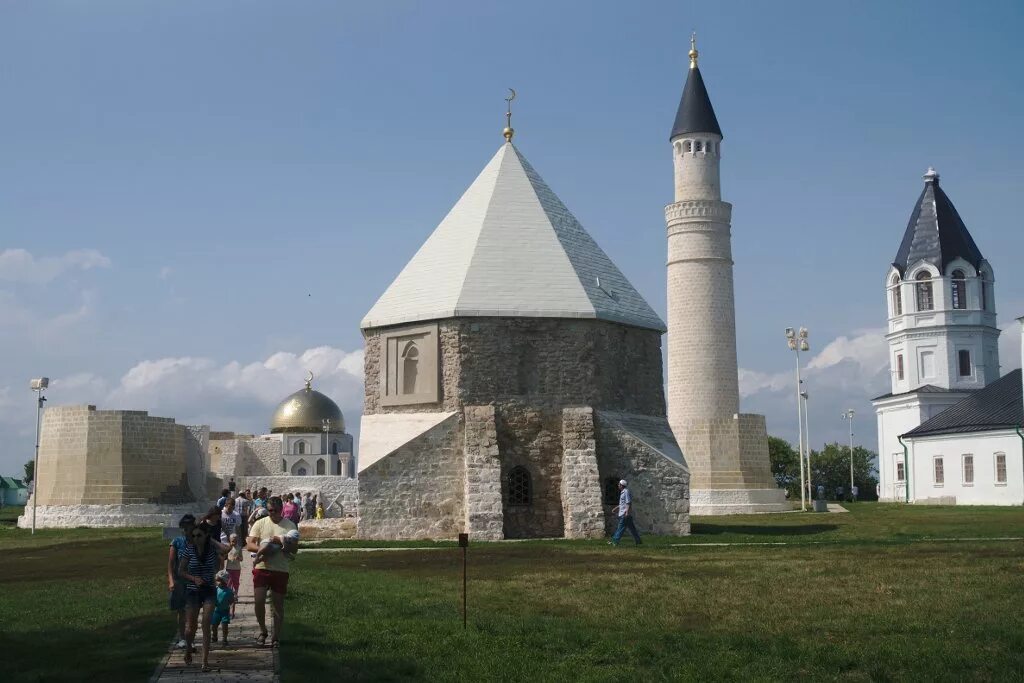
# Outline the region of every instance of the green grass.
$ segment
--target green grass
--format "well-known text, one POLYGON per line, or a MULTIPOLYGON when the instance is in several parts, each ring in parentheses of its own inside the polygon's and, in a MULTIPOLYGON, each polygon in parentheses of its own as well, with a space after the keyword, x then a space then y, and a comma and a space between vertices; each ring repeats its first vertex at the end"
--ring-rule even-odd
MULTIPOLYGON (((692 537, 646 539, 643 548, 566 541, 477 544, 470 548, 470 620, 465 632, 460 619, 461 551, 447 543, 432 551, 299 554, 287 600, 288 628, 281 654, 285 681, 348 680, 690 680, 699 678, 757 680, 815 677, 831 680, 991 680, 1019 678, 1024 666, 1024 542, 934 542, 927 538, 1024 536, 1024 508, 899 507, 861 502, 848 514, 795 514, 695 519, 692 537), (675 544, 785 542, 780 546, 675 546, 675 544)), ((40 530, 35 537, 11 527, 8 509, 0 510, 0 628, 6 681, 146 680, 173 634, 163 572, 167 549, 159 530, 40 530)), ((334 545, 403 545, 339 542, 334 545)))

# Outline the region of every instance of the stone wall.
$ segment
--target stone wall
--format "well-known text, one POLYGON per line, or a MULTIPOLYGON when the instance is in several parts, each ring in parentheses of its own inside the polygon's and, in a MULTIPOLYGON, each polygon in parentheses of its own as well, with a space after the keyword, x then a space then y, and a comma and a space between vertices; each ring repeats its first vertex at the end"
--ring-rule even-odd
MULTIPOLYGON (((684 535, 690 532, 689 509, 689 472, 682 461, 667 421, 663 418, 597 412, 596 417, 597 462, 602 486, 609 480, 627 479, 633 497, 635 524, 642 533, 684 535)), ((611 511, 618 500, 605 506, 605 528, 610 534, 617 522, 617 515, 611 511)))
POLYGON ((465 432, 464 447, 465 469, 465 510, 466 514, 465 529, 475 540, 501 540, 504 536, 504 524, 502 494, 501 462, 497 436, 496 414, 493 406, 470 406, 465 409, 465 432))
POLYGON ((359 534, 361 538, 386 539, 455 538, 463 529, 466 516, 464 504, 465 486, 465 464, 461 415, 453 415, 433 428, 408 442, 390 454, 361 471, 358 479, 359 497, 359 534))
POLYGON ((194 501, 196 497, 190 475, 189 460, 196 457, 197 449, 202 447, 195 433, 175 424, 173 419, 153 417, 142 411, 97 411, 94 406, 51 407, 44 413, 40 439, 40 505, 180 504, 194 501))
POLYGON ((564 531, 561 494, 562 458, 562 437, 561 410, 541 405, 515 401, 506 401, 499 404, 497 411, 497 436, 501 462, 501 475, 505 538, 560 537, 564 531), (530 475, 531 499, 529 506, 513 505, 509 497, 509 474, 515 467, 524 467, 530 475))
MULTIPOLYGON (((110 528, 139 527, 175 527, 183 514, 189 513, 198 516, 204 513, 215 502, 212 498, 210 501, 200 502, 184 505, 150 504, 74 505, 40 505, 36 511, 36 528, 70 528, 87 527, 110 528)), ((18 518, 17 524, 19 528, 32 528, 32 508, 30 502, 23 515, 18 518)))
POLYGON ((599 538, 604 534, 605 518, 602 506, 602 492, 598 466, 593 409, 586 408, 566 408, 563 412, 561 495, 564 525, 564 537, 569 538, 599 538))
POLYGON ((331 518, 339 518, 356 517, 358 513, 358 483, 355 479, 339 476, 293 476, 287 475, 261 476, 235 476, 237 490, 254 489, 267 486, 276 495, 287 492, 304 494, 308 492, 318 495, 318 500, 323 502, 325 509, 325 516, 331 518))
POLYGON ((560 410, 562 405, 590 405, 596 408, 656 415, 665 415, 660 332, 595 320, 473 317, 438 320, 440 403, 382 407, 380 400, 380 333, 398 328, 364 329, 366 347, 364 357, 365 385, 364 414, 387 412, 461 411, 463 406, 507 402, 544 405, 560 410))

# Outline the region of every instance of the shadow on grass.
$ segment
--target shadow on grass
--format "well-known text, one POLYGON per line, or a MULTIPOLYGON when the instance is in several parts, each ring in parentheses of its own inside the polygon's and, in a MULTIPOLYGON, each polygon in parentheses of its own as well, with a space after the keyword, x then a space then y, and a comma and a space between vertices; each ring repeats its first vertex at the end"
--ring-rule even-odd
MULTIPOLYGON (((147 680, 166 651, 173 628, 172 619, 162 614, 124 620, 98 627, 84 625, 77 627, 70 623, 65 627, 13 631, 0 626, 0 640, 3 644, 5 672, 0 677, 5 683, 69 681, 129 681, 147 680)), ((96 610, 103 610, 103 605, 96 605, 96 610)))
POLYGON ((839 529, 838 525, 830 524, 817 524, 784 526, 780 525, 769 526, 753 525, 732 525, 722 524, 692 523, 691 534, 695 536, 704 535, 717 535, 726 534, 768 536, 799 536, 812 535, 830 532, 839 529))
POLYGON ((371 643, 364 638, 355 636, 340 643, 324 636, 317 630, 302 624, 288 624, 287 636, 280 653, 282 678, 284 682, 294 681, 304 683, 311 680, 378 681, 416 681, 424 679, 424 674, 415 659, 396 652, 386 656, 374 651, 371 643))

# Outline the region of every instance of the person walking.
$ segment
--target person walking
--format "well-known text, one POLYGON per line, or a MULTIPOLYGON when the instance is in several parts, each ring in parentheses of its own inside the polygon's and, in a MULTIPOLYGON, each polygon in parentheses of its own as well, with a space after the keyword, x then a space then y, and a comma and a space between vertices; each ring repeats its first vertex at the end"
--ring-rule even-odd
POLYGON ((619 503, 612 511, 618 513, 618 524, 617 528, 609 542, 610 545, 617 546, 625 530, 629 530, 635 541, 636 546, 642 543, 641 538, 634 524, 633 512, 634 512, 631 493, 629 490, 627 481, 623 479, 619 481, 618 487, 620 492, 619 503))
POLYGON ((202 522, 192 529, 188 542, 180 553, 178 573, 185 581, 186 591, 185 665, 191 665, 193 644, 201 613, 202 639, 202 672, 210 672, 209 661, 211 613, 216 597, 216 590, 214 579, 220 559, 229 550, 212 537, 212 530, 208 523, 202 522))
POLYGON ((231 535, 239 532, 242 522, 241 514, 236 509, 236 499, 229 498, 226 502, 222 510, 221 517, 221 535, 219 540, 223 543, 228 544, 231 535))
POLYGON ((181 552, 187 544, 195 524, 195 517, 191 514, 186 514, 179 520, 179 527, 183 534, 172 539, 169 546, 167 572, 169 592, 169 609, 177 613, 176 647, 180 649, 186 647, 185 633, 186 615, 186 586, 178 571, 181 552))
MULTIPOLYGON (((253 567, 254 611, 261 630, 256 642, 265 646, 268 635, 266 624, 266 600, 269 591, 271 597, 273 616, 273 631, 271 647, 278 647, 282 636, 284 619, 284 600, 288 584, 290 564, 297 551, 297 547, 288 543, 280 551, 269 554, 253 567)), ((261 542, 276 537, 284 538, 290 531, 297 532, 296 525, 290 520, 283 516, 283 503, 280 497, 271 497, 267 504, 268 515, 258 520, 251 526, 246 546, 249 551, 255 553, 260 552, 261 542)))

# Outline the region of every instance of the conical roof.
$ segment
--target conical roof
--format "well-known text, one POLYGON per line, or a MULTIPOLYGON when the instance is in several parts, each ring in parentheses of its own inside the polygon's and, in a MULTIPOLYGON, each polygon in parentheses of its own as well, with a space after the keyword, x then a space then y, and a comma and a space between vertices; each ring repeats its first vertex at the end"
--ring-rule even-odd
POLYGON ((910 266, 922 260, 933 265, 943 272, 946 266, 956 258, 962 258, 977 269, 984 258, 950 199, 939 186, 939 174, 930 168, 925 175, 925 186, 915 205, 893 265, 903 274, 910 266))
POLYGON ((699 68, 694 64, 690 69, 670 135, 670 140, 678 136, 693 133, 712 133, 722 136, 722 132, 720 128, 699 68))
POLYGON ((362 329, 453 317, 482 316, 600 319, 665 332, 664 323, 513 145, 505 143, 363 319, 362 329))

